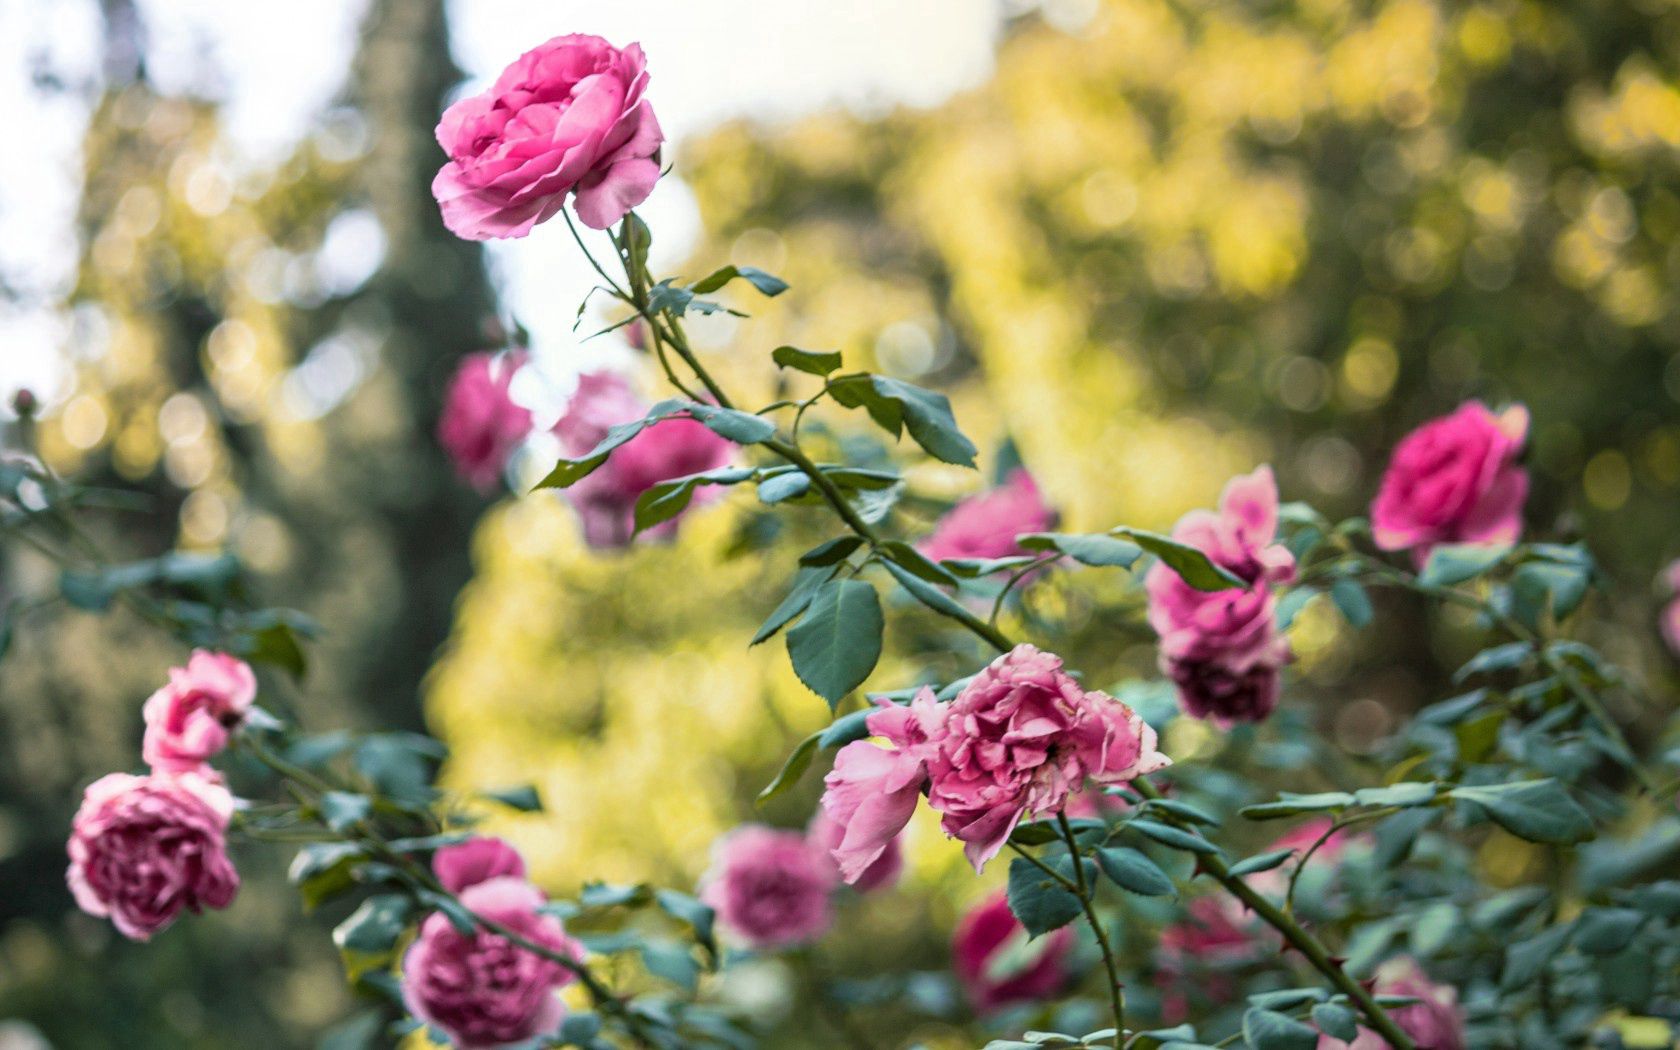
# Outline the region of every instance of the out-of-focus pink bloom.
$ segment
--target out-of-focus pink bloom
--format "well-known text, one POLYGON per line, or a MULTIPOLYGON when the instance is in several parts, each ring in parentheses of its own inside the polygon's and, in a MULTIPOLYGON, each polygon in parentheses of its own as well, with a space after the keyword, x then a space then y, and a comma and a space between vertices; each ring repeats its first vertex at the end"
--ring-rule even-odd
MULTIPOLYGON (((1411 1005, 1393 1008, 1388 1011, 1395 1024, 1413 1040, 1421 1050, 1463 1050, 1466 1046, 1463 1011, 1459 1006, 1456 989, 1432 981, 1413 959, 1401 957, 1385 963, 1375 973, 1375 994, 1413 997, 1420 1001, 1411 1005)), ((1320 1036, 1319 1050, 1387 1050, 1389 1044, 1377 1033, 1362 1027, 1357 1038, 1350 1043, 1325 1035, 1320 1036)))
POLYGON ((1235 999, 1237 987, 1228 971, 1257 956, 1260 948, 1250 921, 1237 902, 1225 896, 1202 896, 1189 901, 1185 918, 1163 929, 1158 945, 1156 982, 1162 996, 1163 1019, 1175 1024, 1189 1017, 1191 989, 1197 998, 1214 1005, 1222 1005, 1235 999))
MULTIPOLYGON (((1294 867, 1334 824, 1330 817, 1319 817, 1307 821, 1281 836, 1267 846, 1264 853, 1287 849, 1295 852, 1296 858, 1279 867, 1249 876, 1249 884, 1261 892, 1271 895, 1281 895, 1286 891, 1288 878, 1294 867)), ((1343 829, 1334 833, 1313 851, 1307 863, 1336 866, 1346 850, 1366 840, 1367 836, 1343 829)))
POLYGON ((895 851, 898 836, 908 822, 927 783, 927 763, 936 737, 942 732, 945 712, 930 689, 924 687, 906 707, 878 698, 879 709, 867 716, 867 728, 872 735, 883 739, 888 746, 882 748, 867 740, 853 741, 840 750, 826 779, 821 804, 829 826, 840 829, 840 841, 827 844, 844 881, 857 885, 869 875, 890 851, 895 851))
MULTIPOLYGON (((569 969, 481 927, 466 935, 457 930, 443 913, 427 916, 402 962, 403 1000, 413 1016, 443 1031, 456 1047, 472 1050, 511 1046, 555 1032, 566 1010, 557 992, 575 978, 569 969)), ((500 924, 528 940, 579 962, 585 957, 582 946, 567 935, 559 919, 539 911, 545 900, 540 890, 516 877, 498 877, 471 885, 459 894, 461 902, 472 913, 500 924)))
POLYGON ((838 884, 838 872, 824 850, 796 831, 779 830, 751 823, 734 829, 715 844, 712 865, 702 881, 701 899, 715 910, 724 928, 753 949, 777 949, 814 941, 827 931, 832 921, 831 895, 838 884))
POLYGON ((230 733, 242 723, 255 699, 257 685, 253 670, 244 661, 224 653, 195 649, 184 668, 171 668, 168 682, 147 700, 142 710, 145 727, 142 749, 145 760, 158 772, 184 772, 196 770, 226 746, 230 733))
POLYGON ((1521 515, 1528 488, 1528 473, 1517 464, 1526 438, 1530 418, 1526 409, 1516 405, 1496 415, 1479 401, 1469 401, 1449 415, 1429 421, 1404 437, 1396 446, 1371 508, 1372 535, 1378 547, 1385 550, 1411 550, 1420 565, 1434 545, 1445 543, 1514 544, 1521 534, 1521 515))
POLYGON ((1068 985, 1072 976, 1070 965, 1076 937, 1071 926, 1065 926, 1033 940, 1008 907, 1006 894, 999 892, 968 912, 958 924, 952 946, 954 971, 977 1012, 985 1013, 1013 1003, 1034 1002, 1054 997, 1068 985))
POLYGON ((462 842, 441 847, 433 855, 431 868, 439 881, 450 892, 458 894, 470 886, 499 877, 525 878, 526 870, 523 859, 513 847, 500 838, 488 837, 473 837, 462 842))
POLYGON ((1054 527, 1055 515, 1045 502, 1031 474, 1022 467, 1010 472, 1002 485, 958 503, 938 521, 933 532, 921 545, 922 552, 931 559, 996 559, 1032 553, 1017 544, 1016 537, 1021 534, 1044 531, 1054 527))
POLYGON ((438 439, 462 478, 483 492, 495 485, 510 456, 531 430, 530 411, 510 400, 509 389, 513 374, 525 363, 525 353, 517 351, 499 355, 487 352, 469 354, 463 358, 449 385, 438 427, 438 439))
POLYGON ((1676 560, 1667 567, 1664 575, 1671 597, 1661 614, 1661 630, 1664 638, 1670 649, 1676 656, 1680 656, 1680 560, 1676 560))
POLYGON ((524 237, 535 225, 556 215, 570 194, 579 218, 591 228, 607 229, 650 194, 660 174, 658 157, 664 135, 644 94, 648 79, 645 58, 639 44, 620 49, 595 36, 573 34, 555 38, 524 54, 505 70, 487 92, 457 101, 444 112, 435 135, 449 158, 431 185, 445 224, 455 235, 472 240, 524 237))
MULTIPOLYGON (((633 510, 638 496, 660 482, 726 466, 733 453, 731 443, 693 419, 677 418, 657 422, 614 450, 599 468, 564 491, 580 518, 586 543, 595 548, 627 547, 633 539, 633 510)), ((581 375, 577 389, 554 430, 569 457, 582 457, 594 449, 613 426, 643 418, 648 406, 635 394, 624 377, 611 371, 581 375)), ((648 534, 662 539, 674 535, 680 516, 648 530, 648 534)), ((709 498, 706 486, 697 490, 691 508, 709 498)))
MULTIPOLYGON (((902 872, 903 858, 899 839, 896 835, 890 839, 877 857, 857 874, 856 878, 848 880, 858 891, 867 893, 878 889, 889 888, 897 882, 902 872)), ((819 808, 806 832, 813 843, 832 856, 840 853, 848 828, 828 815, 826 810, 819 808)))
POLYGON ((1054 814, 1088 781, 1116 785, 1165 767, 1171 761, 1156 749, 1155 732, 1125 704, 1101 692, 1087 692, 1063 670, 1060 658, 1024 643, 998 658, 971 681, 948 707, 943 731, 928 759, 930 805, 943 814, 943 830, 965 843, 965 853, 977 871, 999 851, 1018 822, 1028 813, 1054 814))
POLYGON ((225 832, 235 802, 222 786, 196 773, 136 775, 112 773, 89 785, 74 820, 68 846, 68 885, 79 907, 88 914, 109 918, 122 935, 142 942, 172 923, 181 912, 228 907, 239 890, 239 878, 226 853, 225 832))
POLYGON ((1233 479, 1222 493, 1218 512, 1194 511, 1182 518, 1173 531, 1173 538, 1202 550, 1211 560, 1248 583, 1246 587, 1207 592, 1193 588, 1164 563, 1152 568, 1146 580, 1150 622, 1161 638, 1160 659, 1162 670, 1174 681, 1182 708, 1195 717, 1209 718, 1219 724, 1262 719, 1274 709, 1279 695, 1281 668, 1290 660, 1289 644, 1277 628, 1272 586, 1293 579, 1294 561, 1287 549, 1274 542, 1278 518, 1277 490, 1270 467, 1263 466, 1251 474, 1233 479))

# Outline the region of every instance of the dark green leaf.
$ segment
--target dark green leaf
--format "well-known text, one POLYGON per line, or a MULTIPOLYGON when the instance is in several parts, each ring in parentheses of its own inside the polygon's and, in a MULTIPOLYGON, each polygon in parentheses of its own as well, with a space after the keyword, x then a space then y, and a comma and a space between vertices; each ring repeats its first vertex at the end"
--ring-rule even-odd
POLYGON ((1126 847, 1107 847, 1097 850, 1096 859, 1101 870, 1117 885, 1132 892, 1147 896, 1173 895, 1176 891, 1171 878, 1152 860, 1140 851, 1126 847))
POLYGON ((336 831, 347 830, 368 817, 372 808, 372 801, 367 795, 330 790, 322 795, 319 802, 319 808, 323 822, 336 831))
POLYGON ((1296 851, 1292 849, 1282 849, 1249 857, 1231 866, 1231 873, 1238 876, 1244 876, 1274 869, 1289 860, 1296 851))
POLYGON ((1334 603, 1350 625, 1356 628, 1363 628, 1369 624, 1373 617, 1373 607, 1364 587, 1354 580, 1343 578, 1336 580, 1332 585, 1329 592, 1334 603))
POLYGON ((868 677, 880 656, 884 623, 878 598, 873 587, 859 579, 829 581, 812 598, 799 623, 788 632, 787 645, 795 673, 803 683, 834 706, 868 677))
POLYGON ((817 592, 835 574, 832 566, 802 568, 796 575, 790 591, 755 634, 749 644, 756 645, 768 639, 806 609, 817 592))
POLYGON ((1432 783, 1412 782, 1400 782, 1386 787, 1361 789, 1355 792, 1355 798, 1360 805, 1401 807, 1405 808, 1430 804, 1438 795, 1438 786, 1432 783))
POLYGON ((309 843, 298 850, 288 869, 288 879, 298 889, 306 910, 312 911, 322 903, 339 895, 355 886, 354 870, 356 865, 368 857, 360 844, 340 842, 309 843))
POLYGON ((971 615, 953 598, 935 586, 920 579, 893 562, 884 562, 884 566, 897 582, 923 605, 944 616, 963 622, 971 615))
POLYGON ((1244 581, 1212 561, 1205 553, 1194 547, 1155 533, 1129 528, 1117 528, 1110 533, 1128 539, 1155 556, 1176 573, 1190 586, 1198 590, 1215 591, 1246 586, 1244 581))
POLYGON ((1103 534, 1029 533, 1017 537, 1018 544, 1025 549, 1042 551, 1055 550, 1067 555, 1088 566, 1130 568, 1142 554, 1142 549, 1137 543, 1103 534))
POLYGON ((1564 844, 1578 843, 1594 837, 1594 830, 1590 817, 1554 778, 1497 785, 1456 787, 1450 793, 1453 798, 1473 803, 1483 808, 1491 819, 1513 834, 1530 841, 1564 844))
POLYGON ((865 407, 878 426, 897 436, 901 428, 908 429, 913 439, 929 454, 945 462, 973 467, 977 449, 958 428, 946 396, 889 377, 861 373, 832 380, 829 391, 837 403, 850 408, 865 407))
POLYGON ((877 548, 881 555, 924 581, 936 584, 955 587, 959 584, 958 579, 949 571, 933 562, 913 547, 901 541, 886 541, 877 548))
POLYGON ((761 502, 772 505, 796 498, 808 492, 811 487, 810 477, 795 469, 766 478, 757 485, 757 495, 761 502))
POLYGON ((1506 951, 1504 967, 1500 980, 1501 986, 1507 989, 1528 988, 1561 949, 1573 931, 1571 923, 1547 928, 1534 936, 1509 945, 1506 951))
POLYGON ((715 960, 717 950, 714 936, 715 910, 689 894, 669 889, 657 889, 655 893, 655 899, 661 909, 675 918, 690 925, 694 932, 696 940, 715 960))
POLYGON ((543 803, 535 786, 527 784, 494 791, 487 791, 482 793, 484 797, 494 800, 522 812, 539 812, 543 810, 543 803))
POLYGON ((1250 1009, 1244 1014, 1242 1028, 1244 1040, 1251 1050, 1316 1050, 1319 1034, 1314 1028, 1278 1012, 1262 1009, 1250 1009))
POLYGON ((412 905, 409 897, 398 894, 380 894, 369 897, 333 931, 333 940, 339 951, 350 980, 355 983, 365 972, 388 965, 397 943, 406 929, 412 905))
MULTIPOLYGON (((1024 858, 1015 858, 1010 864, 1007 895, 1010 909, 1033 938, 1066 925, 1081 914, 1081 906, 1077 898, 1052 877, 1024 858)), ((1071 859, 1064 854, 1060 859, 1065 863, 1068 877, 1072 874, 1071 859)), ((1054 860, 1045 862, 1054 869, 1058 867, 1054 860)))
POLYGON ((787 290, 789 286, 779 278, 753 267, 728 265, 719 269, 691 285, 691 290, 696 293, 705 294, 718 290, 736 278, 744 279, 760 292, 768 297, 774 297, 787 290))
POLYGON ((1454 675, 1454 681, 1461 681, 1476 674, 1515 668, 1525 662, 1532 652, 1531 647, 1525 642, 1513 642, 1482 650, 1463 665, 1454 675))
POLYGON ((1239 814, 1251 820, 1263 820, 1283 818, 1307 813, 1330 812, 1346 808, 1357 804, 1356 796, 1345 792, 1326 792, 1322 793, 1297 795, 1283 792, 1280 800, 1243 807, 1239 814))
POLYGON ((819 734, 819 746, 826 750, 836 750, 848 743, 867 738, 870 734, 867 727, 867 717, 879 708, 872 705, 867 708, 852 712, 836 720, 819 734))
POLYGON ((757 804, 762 805, 780 795, 797 783, 811 764, 820 743, 821 734, 817 733, 804 738, 790 754, 773 780, 760 791, 756 798, 757 804))
POLYGON ((1575 922, 1575 945, 1579 951, 1591 955, 1609 955, 1624 949, 1646 920, 1645 914, 1637 909, 1612 907, 1594 907, 1586 909, 1575 922))
POLYGON ((1448 586, 1475 578, 1498 564, 1511 550, 1506 545, 1444 544, 1433 548, 1418 579, 1421 583, 1437 586, 1448 586))
POLYGON ((1356 1017, 1352 1011, 1338 1003, 1319 1003, 1312 1008, 1311 1014, 1314 1024, 1325 1034, 1345 1042, 1353 1042, 1359 1035, 1356 1017))
POLYGON ((779 367, 790 368, 813 375, 826 376, 842 366, 842 354, 838 351, 810 351, 786 345, 776 348, 772 353, 772 359, 779 367))
POLYGON ((1125 826, 1162 844, 1178 849, 1201 854, 1218 854, 1218 848, 1204 838, 1190 831, 1144 819, 1133 819, 1125 826))

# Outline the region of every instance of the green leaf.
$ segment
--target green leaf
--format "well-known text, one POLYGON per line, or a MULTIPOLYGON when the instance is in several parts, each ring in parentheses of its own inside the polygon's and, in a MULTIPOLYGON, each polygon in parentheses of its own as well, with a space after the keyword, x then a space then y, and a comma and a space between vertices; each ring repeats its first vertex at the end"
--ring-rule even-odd
POLYGON ((1527 642, 1512 642, 1482 650, 1465 663, 1453 676, 1456 683, 1477 674, 1512 669, 1524 664, 1533 651, 1527 642))
POLYGON ((868 716, 881 708, 873 705, 848 714, 836 720, 819 733, 819 746, 825 750, 836 750, 848 743, 867 738, 870 734, 867 725, 868 716))
MULTIPOLYGON (((1067 925, 1081 914, 1082 908, 1077 898, 1054 879, 1025 858, 1016 858, 1010 863, 1007 894, 1010 909, 1033 938, 1067 925)), ((1072 858, 1065 854, 1044 862, 1055 871, 1065 865, 1067 878, 1072 879, 1072 858)))
POLYGON ((1611 955, 1625 948, 1646 920, 1645 914, 1637 909, 1614 907, 1593 907, 1586 910, 1576 919, 1574 944, 1578 950, 1589 955, 1611 955))
POLYGON ((347 830, 368 817, 372 809, 372 801, 367 795, 338 791, 328 791, 320 797, 319 808, 323 822, 336 831, 347 830))
POLYGON ((867 678, 880 657, 884 622, 876 590, 865 581, 850 579, 825 582, 812 598, 801 619, 788 633, 787 645, 795 673, 805 685, 834 706, 867 678))
POLYGON ((400 894, 378 894, 365 899, 354 912, 333 930, 333 941, 339 951, 349 979, 353 984, 365 973, 388 965, 394 954, 395 946, 407 927, 412 904, 408 897, 400 894))
POLYGON ((1562 948, 1573 931, 1573 924, 1564 924, 1545 929, 1534 936, 1509 945, 1506 950, 1503 971, 1500 978, 1501 987, 1507 989, 1528 988, 1562 948))
POLYGON ((288 869, 288 880, 298 889, 306 911, 312 911, 321 904, 353 888, 356 884, 354 876, 355 866, 368 858, 363 847, 356 843, 324 842, 304 845, 294 857, 288 869))
POLYGON ((930 560, 912 546, 901 541, 891 540, 880 544, 877 550, 884 557, 922 580, 936 584, 955 587, 959 585, 959 580, 949 571, 930 560))
POLYGON ((1025 533, 1017 538, 1018 545, 1029 550, 1056 550, 1087 566, 1130 568, 1142 554, 1142 549, 1137 543, 1103 534, 1052 533, 1025 533))
POLYGON ((482 792, 483 796, 501 803, 521 812, 541 812, 544 807, 540 796, 535 786, 527 784, 498 790, 482 792))
POLYGON ((1406 808, 1431 804, 1437 797, 1438 787, 1435 783, 1412 782, 1399 782, 1385 787, 1359 789, 1354 794, 1359 805, 1378 806, 1389 806, 1406 808))
POLYGON ((1133 819, 1125 826, 1155 841, 1173 848, 1200 854, 1218 854, 1218 848, 1198 834, 1169 825, 1142 819, 1133 819))
POLYGON ((832 566, 802 568, 796 575, 789 592, 761 626, 750 641, 749 645, 757 645, 767 640, 806 609, 820 588, 833 576, 835 571, 832 566))
POLYGON ((736 443, 746 445, 758 443, 774 435, 776 425, 767 419, 736 410, 689 401, 668 399, 655 404, 643 418, 612 426, 592 450, 577 459, 560 459, 550 473, 536 485, 536 489, 569 487, 599 468, 614 450, 638 436, 643 430, 665 420, 683 416, 692 417, 716 433, 736 443))
POLYGON ((1594 837, 1594 828, 1589 816, 1556 779, 1543 779, 1488 786, 1462 786, 1452 789, 1450 794, 1453 798, 1473 803, 1483 808, 1491 819, 1512 834, 1530 841, 1560 844, 1575 844, 1594 837))
POLYGON ((742 411, 698 403, 688 403, 685 407, 687 413, 718 435, 738 444, 745 445, 757 444, 775 435, 775 426, 773 422, 763 417, 742 411))
POLYGON ((603 909, 619 907, 641 908, 654 899, 650 887, 643 883, 619 885, 596 882, 583 885, 579 895, 579 903, 588 909, 603 909))
POLYGON ((1276 618, 1278 629, 1283 632, 1289 629, 1301 611, 1310 601, 1318 596, 1320 592, 1311 586, 1298 586, 1282 594, 1276 605, 1276 618))
POLYGON ((788 289, 788 284, 779 278, 753 267, 727 265, 689 286, 694 293, 705 294, 718 290, 736 278, 744 279, 766 297, 775 297, 788 289))
POLYGON ((1248 1010, 1243 1016, 1242 1033, 1247 1046, 1255 1050, 1316 1050, 1319 1034, 1315 1029, 1286 1015, 1270 1010, 1256 1008, 1248 1010))
POLYGON ((800 497, 811 490, 811 480, 806 474, 793 470, 774 475, 761 481, 757 487, 757 495, 760 501, 767 505, 773 505, 800 497))
POLYGON ((1334 603, 1350 625, 1357 629, 1361 629, 1369 625, 1374 615, 1373 607, 1364 587, 1354 580, 1343 578, 1336 580, 1332 585, 1329 592, 1334 603))
POLYGON ((1507 545, 1458 544, 1443 544, 1433 548, 1418 578, 1420 583, 1436 586, 1448 586, 1467 581, 1481 575, 1501 562, 1512 549, 1507 545))
POLYGON ((968 558, 942 559, 939 563, 955 575, 967 579, 979 578, 999 572, 1009 571, 1026 566, 1037 560, 1034 556, 1022 555, 993 559, 968 558))
POLYGON ((908 429, 913 439, 928 453, 941 461, 969 467, 975 466, 976 447, 958 428, 946 396, 890 377, 860 373, 830 381, 830 393, 836 402, 847 408, 864 407, 878 425, 896 437, 901 429, 908 429))
POLYGON ((1352 1011, 1338 1003, 1319 1003, 1312 1008, 1311 1015, 1314 1024, 1325 1034, 1345 1042, 1351 1042, 1357 1039, 1359 1034, 1356 1017, 1352 1011))
POLYGON ((1346 792, 1326 792, 1313 794, 1297 794, 1283 793, 1278 801, 1247 806, 1239 811, 1240 815, 1253 820, 1265 820, 1289 817, 1309 813, 1330 812, 1346 808, 1357 804, 1356 796, 1346 792))
POLYGON ((1427 906, 1417 914, 1409 932, 1409 938, 1414 952, 1425 957, 1434 956, 1451 942, 1454 936, 1460 931, 1463 917, 1459 909, 1449 901, 1441 901, 1427 906))
POLYGON ((653 895, 660 908, 673 917, 690 925, 694 932, 696 940, 712 959, 716 960, 717 950, 715 939, 715 910, 691 895, 670 889, 657 889, 653 895))
POLYGON ((935 612, 963 623, 969 618, 969 613, 953 598, 933 585, 913 575, 907 570, 892 562, 883 562, 884 566, 899 584, 922 604, 935 612))
POLYGON ((698 487, 702 485, 731 485, 748 480, 757 474, 752 468, 725 467, 659 482, 641 493, 636 500, 633 513, 634 531, 638 533, 675 518, 689 506, 698 487))
POLYGON ((842 366, 842 354, 838 351, 810 351, 785 345, 772 350, 772 359, 777 366, 783 368, 791 368, 804 373, 820 376, 826 376, 842 366))
POLYGON ((1196 548, 1156 533, 1123 527, 1111 530, 1111 535, 1124 537, 1155 556, 1176 573, 1190 586, 1198 590, 1215 591, 1248 586, 1243 580, 1215 563, 1203 552, 1196 548))
POLYGON ((760 791, 755 800, 758 805, 763 805, 786 791, 799 781, 811 764, 820 745, 822 733, 814 733, 801 741, 790 754, 773 780, 760 791))
POLYGON ((1296 852, 1292 849, 1282 849, 1249 857, 1231 866, 1230 870, 1233 875, 1244 876, 1274 869, 1289 860, 1296 852))
POLYGON ((1176 889, 1170 877, 1152 860, 1140 851, 1127 847, 1106 847, 1096 851, 1096 860, 1101 870, 1112 881, 1124 889, 1146 896, 1175 895, 1176 889))
POLYGON ((1218 818, 1197 807, 1178 799, 1168 798, 1153 798, 1145 804, 1149 809, 1169 812, 1188 821, 1205 826, 1216 827, 1222 823, 1218 818))

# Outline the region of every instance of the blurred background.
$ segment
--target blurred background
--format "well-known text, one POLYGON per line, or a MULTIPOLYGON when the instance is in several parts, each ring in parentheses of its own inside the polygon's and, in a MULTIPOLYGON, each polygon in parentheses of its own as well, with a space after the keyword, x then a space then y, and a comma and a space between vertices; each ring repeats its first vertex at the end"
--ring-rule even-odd
MULTIPOLYGON (((1651 677, 1671 675, 1652 626, 1653 575, 1680 550, 1674 527, 1680 483, 1680 10, 1664 2, 857 0, 844 5, 740 0, 300 0, 269 6, 190 0, 0 0, 0 391, 28 387, 44 400, 43 451, 56 469, 148 491, 164 512, 111 522, 109 542, 132 555, 233 546, 262 576, 265 601, 301 608, 327 626, 305 683, 264 685, 310 727, 427 727, 453 749, 445 776, 460 786, 536 782, 550 811, 501 824, 556 892, 592 877, 691 883, 795 740, 827 720, 778 647, 743 643, 779 597, 793 554, 826 534, 816 513, 774 532, 744 496, 691 515, 677 541, 607 557, 585 551, 573 516, 553 494, 487 500, 456 481, 431 436, 446 380, 461 355, 523 336, 539 363, 520 394, 540 409, 582 366, 635 362, 630 347, 573 333, 575 310, 590 284, 563 229, 485 250, 444 233, 427 187, 442 158, 430 135, 441 108, 539 40, 573 30, 644 43, 675 169, 647 205, 656 269, 695 276, 728 261, 777 272, 795 286, 751 318, 696 325, 696 343, 735 386, 768 395, 767 350, 784 342, 846 350, 849 362, 945 389, 983 449, 1011 441, 1071 530, 1167 525, 1259 461, 1276 464, 1285 497, 1361 514, 1395 438, 1470 396, 1532 409, 1530 533, 1556 539, 1586 533, 1618 583, 1601 599, 1605 651, 1651 677)), ((322 916, 303 922, 274 855, 241 856, 250 886, 235 905, 138 947, 73 911, 62 881, 64 831, 83 783, 138 756, 138 705, 177 653, 123 617, 55 612, 22 624, 0 684, 0 1048, 313 1046, 352 1010, 322 916)), ((1369 751, 1461 651, 1402 603, 1382 603, 1395 628, 1354 638, 1315 604, 1293 631, 1300 660, 1287 706, 1357 755, 1369 751)), ((846 915, 822 965, 861 976, 882 956, 937 972, 953 917, 983 891, 931 825, 912 826, 913 888, 846 915)), ((1036 584, 1022 614, 1070 636, 1066 656, 1100 682, 1153 675, 1153 645, 1125 579, 1086 573, 1036 584)), ((884 687, 970 671, 979 657, 912 615, 872 681, 884 687)), ((962 1017, 932 984, 921 1012, 881 1016, 880 1046, 958 1038, 962 1017)), ((771 963, 726 988, 766 1018, 797 1013, 796 975, 771 963)), ((911 473, 929 516, 981 480, 935 464, 911 473)), ((0 551, 0 596, 52 586, 41 563, 0 551)), ((802 824, 815 800, 814 776, 758 818, 802 824)), ((769 1046, 827 1045, 790 1029, 769 1046)), ((1172 753, 1191 756, 1202 743, 1188 726, 1172 753)))

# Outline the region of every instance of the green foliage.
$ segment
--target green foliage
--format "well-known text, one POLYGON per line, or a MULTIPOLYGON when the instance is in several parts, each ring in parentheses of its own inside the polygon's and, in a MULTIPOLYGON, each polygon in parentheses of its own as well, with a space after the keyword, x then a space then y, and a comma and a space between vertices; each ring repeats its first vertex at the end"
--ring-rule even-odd
POLYGON ((847 579, 824 582, 812 595, 800 621, 787 635, 787 647, 796 674, 806 686, 829 702, 830 709, 866 679, 880 657, 884 622, 878 597, 873 587, 862 580, 847 579))

